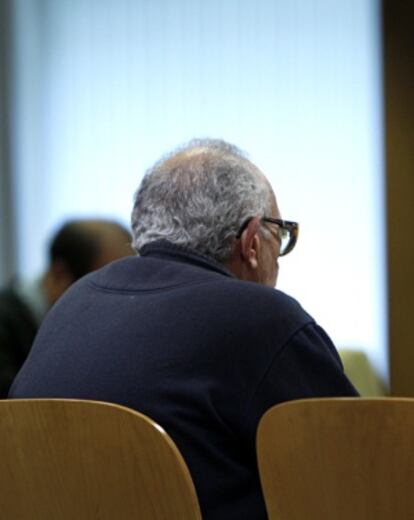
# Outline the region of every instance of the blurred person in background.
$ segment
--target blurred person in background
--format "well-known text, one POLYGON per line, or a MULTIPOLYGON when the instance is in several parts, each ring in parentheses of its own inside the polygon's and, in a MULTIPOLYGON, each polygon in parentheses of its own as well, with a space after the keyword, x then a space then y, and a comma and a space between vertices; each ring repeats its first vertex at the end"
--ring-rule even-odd
POLYGON ((49 247, 49 264, 44 274, 33 280, 17 280, 0 291, 0 398, 6 397, 11 383, 27 356, 41 322, 50 308, 72 283, 91 271, 98 269, 110 262, 133 253, 131 246, 131 236, 127 229, 114 221, 102 219, 79 219, 66 222, 51 239, 49 247))
POLYGON ((125 405, 149 416, 161 425, 177 444, 191 472, 205 520, 267 519, 257 468, 255 440, 258 422, 266 410, 277 403, 302 398, 328 396, 356 396, 357 392, 345 375, 337 351, 327 334, 294 299, 274 288, 277 278, 280 258, 293 251, 299 226, 294 222, 282 220, 275 196, 268 180, 236 147, 219 140, 197 140, 160 160, 145 176, 136 194, 132 215, 133 245, 140 256, 122 259, 88 275, 71 287, 52 309, 43 323, 28 357, 8 393, 11 398, 59 397, 101 400, 125 405))

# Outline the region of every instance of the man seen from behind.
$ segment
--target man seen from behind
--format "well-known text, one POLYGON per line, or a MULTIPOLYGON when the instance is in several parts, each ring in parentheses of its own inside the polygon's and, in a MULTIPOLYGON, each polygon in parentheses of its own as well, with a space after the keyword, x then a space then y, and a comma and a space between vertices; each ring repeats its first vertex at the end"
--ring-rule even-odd
POLYGON ((205 520, 266 519, 266 514, 257 470, 255 440, 258 422, 268 408, 278 403, 300 398, 327 396, 355 396, 356 392, 344 374, 336 349, 325 332, 294 299, 275 289, 280 257, 292 251, 297 235, 297 223, 282 220, 275 196, 267 179, 236 147, 219 140, 197 140, 163 158, 148 171, 136 193, 132 215, 133 244, 139 256, 120 260, 84 278, 72 286, 54 307, 43 324, 28 359, 13 385, 10 397, 64 397, 94 399, 122 404, 144 413, 159 423, 175 441, 190 468, 205 520))

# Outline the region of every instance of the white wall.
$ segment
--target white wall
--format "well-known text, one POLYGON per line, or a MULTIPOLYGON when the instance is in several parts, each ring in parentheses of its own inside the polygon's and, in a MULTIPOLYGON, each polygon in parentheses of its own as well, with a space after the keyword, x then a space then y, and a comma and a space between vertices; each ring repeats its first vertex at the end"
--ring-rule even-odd
POLYGON ((301 222, 300 239, 296 251, 282 260, 279 287, 293 295, 325 327, 338 346, 363 347, 384 377, 387 372, 386 340, 384 231, 379 1, 375 0, 170 0, 16 0, 16 37, 15 157, 18 167, 14 196, 19 209, 19 271, 27 276, 39 271, 44 263, 40 245, 62 219, 72 214, 109 214, 128 222, 132 196, 145 169, 163 153, 195 136, 222 137, 244 148, 272 181, 284 217, 301 222))

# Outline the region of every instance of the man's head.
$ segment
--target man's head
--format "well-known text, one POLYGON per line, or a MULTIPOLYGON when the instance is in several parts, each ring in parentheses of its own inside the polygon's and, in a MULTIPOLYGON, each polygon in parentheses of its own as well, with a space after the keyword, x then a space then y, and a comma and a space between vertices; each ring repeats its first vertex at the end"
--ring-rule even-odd
POLYGON ((225 265, 239 278, 274 286, 277 276, 280 243, 277 226, 263 222, 262 217, 280 218, 275 196, 267 179, 237 148, 223 141, 206 139, 193 141, 157 162, 146 174, 136 194, 132 215, 133 245, 138 252, 147 243, 163 239, 206 255, 225 265))
POLYGON ((49 267, 44 277, 44 287, 49 305, 53 304, 71 284, 84 275, 105 265, 110 262, 133 253, 131 246, 131 236, 127 229, 113 221, 101 219, 77 219, 65 223, 52 238, 49 247, 49 267))

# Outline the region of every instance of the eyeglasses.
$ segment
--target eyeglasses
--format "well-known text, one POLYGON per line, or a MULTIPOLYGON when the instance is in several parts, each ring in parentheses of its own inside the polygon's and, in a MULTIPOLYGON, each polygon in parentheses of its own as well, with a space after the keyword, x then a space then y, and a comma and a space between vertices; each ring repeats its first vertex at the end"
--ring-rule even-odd
MULTIPOLYGON (((280 244, 280 249, 279 256, 284 256, 293 250, 297 241, 299 229, 299 224, 296 222, 279 219, 268 217, 263 217, 260 222, 275 224, 278 226, 278 237, 280 244)), ((235 238, 239 238, 251 220, 251 217, 244 222, 235 238)))
POLYGON ((278 225, 278 237, 280 241, 280 249, 279 256, 283 256, 287 254, 292 251, 296 244, 298 236, 299 229, 299 225, 297 222, 278 219, 267 217, 263 217, 261 222, 266 222, 278 225))

